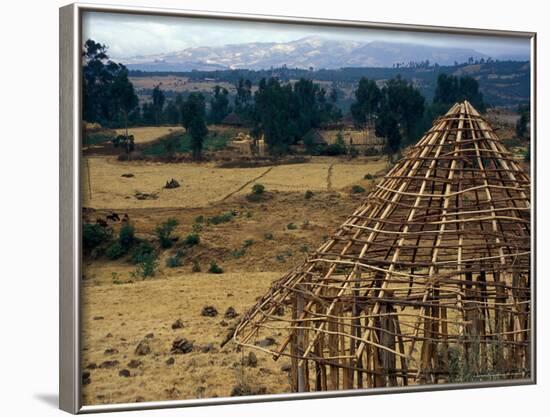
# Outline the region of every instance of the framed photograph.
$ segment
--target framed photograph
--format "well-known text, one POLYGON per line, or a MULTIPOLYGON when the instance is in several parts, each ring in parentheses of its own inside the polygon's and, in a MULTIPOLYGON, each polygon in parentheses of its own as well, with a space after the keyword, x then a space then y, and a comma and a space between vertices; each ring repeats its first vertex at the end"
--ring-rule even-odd
POLYGON ((60 407, 72 413, 486 387, 535 383, 535 241, 536 33, 158 9, 74 4, 60 8, 60 407))

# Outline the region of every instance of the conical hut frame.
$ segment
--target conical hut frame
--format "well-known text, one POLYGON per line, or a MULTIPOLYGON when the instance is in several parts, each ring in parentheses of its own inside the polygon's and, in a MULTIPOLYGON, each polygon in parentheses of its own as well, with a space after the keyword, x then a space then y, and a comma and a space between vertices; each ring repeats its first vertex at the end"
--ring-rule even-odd
POLYGON ((466 101, 454 105, 390 171, 358 208, 318 250, 310 254, 305 262, 273 283, 271 289, 245 314, 235 330, 233 340, 240 345, 266 351, 276 360, 283 356, 290 357, 292 390, 296 392, 529 378, 530 374, 531 306, 530 257, 530 179, 479 113, 466 101), (271 346, 260 342, 269 336, 277 342, 271 346))

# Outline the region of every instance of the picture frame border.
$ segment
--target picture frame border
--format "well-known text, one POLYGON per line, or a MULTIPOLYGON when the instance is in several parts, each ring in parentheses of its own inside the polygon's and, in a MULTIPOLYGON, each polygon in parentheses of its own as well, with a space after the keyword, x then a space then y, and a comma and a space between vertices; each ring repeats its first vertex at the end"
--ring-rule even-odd
POLYGON ((72 414, 201 406, 357 396, 526 385, 536 384, 537 355, 536 342, 537 327, 536 278, 536 164, 537 103, 536 86, 537 64, 537 33, 533 32, 389 23, 236 13, 186 10, 148 7, 119 6, 83 3, 74 3, 59 8, 59 112, 60 133, 59 142, 59 236, 59 408, 72 414), (161 401, 99 405, 82 405, 81 360, 81 289, 80 284, 82 258, 81 251, 81 203, 80 184, 82 101, 81 69, 82 17, 85 12, 100 12, 157 16, 200 18, 324 26, 347 28, 380 29, 399 31, 524 38, 530 40, 531 103, 531 224, 531 367, 530 378, 523 379, 441 384, 300 393, 270 394, 253 396, 161 401))

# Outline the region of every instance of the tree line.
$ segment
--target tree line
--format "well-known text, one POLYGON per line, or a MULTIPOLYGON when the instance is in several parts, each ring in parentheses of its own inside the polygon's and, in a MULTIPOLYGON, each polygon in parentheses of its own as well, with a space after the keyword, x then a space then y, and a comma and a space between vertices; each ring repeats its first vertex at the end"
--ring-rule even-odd
MULTIPOLYGON (((214 87, 208 101, 203 93, 193 92, 184 97, 181 93, 168 101, 159 84, 152 90, 151 101, 140 104, 125 65, 115 63, 108 58, 106 46, 89 39, 84 45, 83 58, 83 118, 89 122, 97 122, 106 127, 145 125, 173 124, 182 125, 190 135, 194 159, 199 159, 208 129, 207 124, 221 124, 229 113, 234 112, 242 123, 249 127, 253 138, 263 137, 272 154, 285 154, 311 130, 329 125, 338 125, 342 119, 342 110, 337 106, 339 91, 334 87, 328 92, 313 80, 302 78, 293 83, 281 81, 274 77, 260 79, 254 92, 252 81, 241 77, 235 85, 236 92, 232 100, 227 89, 218 85, 214 87)), ((381 87, 374 81, 363 77, 359 81, 350 110, 356 128, 374 127, 377 135, 387 139, 386 151, 391 154, 398 152, 402 146, 416 141, 424 131, 430 127, 433 120, 457 101, 467 99, 482 112, 486 108, 477 81, 470 77, 457 77, 442 73, 438 75, 436 91, 432 103, 427 103, 424 97, 414 85, 398 76, 387 81, 381 87)))
POLYGON ((84 43, 83 56, 83 119, 92 123, 99 123, 103 126, 110 127, 125 127, 127 134, 116 137, 113 141, 114 145, 124 147, 127 153, 132 152, 134 145, 132 136, 128 135, 128 127, 132 125, 146 124, 151 125, 159 125, 165 121, 167 116, 184 127, 191 137, 191 146, 194 158, 199 160, 202 150, 203 142, 208 132, 205 118, 206 114, 203 94, 191 93, 185 100, 180 96, 165 106, 166 100, 163 92, 158 85, 153 90, 151 102, 143 103, 140 107, 138 97, 133 86, 128 77, 128 71, 126 67, 109 59, 106 46, 89 39, 84 43))
POLYGON ((359 82, 355 95, 355 99, 350 109, 356 127, 364 128, 370 124, 374 125, 376 136, 386 137, 386 152, 390 154, 397 153, 403 145, 414 143, 427 130, 431 127, 434 119, 443 114, 455 103, 459 101, 468 100, 480 111, 484 112, 486 107, 478 82, 472 77, 458 77, 442 73, 438 75, 435 93, 432 103, 428 103, 415 86, 398 76, 386 82, 380 89, 375 81, 363 77, 359 82))

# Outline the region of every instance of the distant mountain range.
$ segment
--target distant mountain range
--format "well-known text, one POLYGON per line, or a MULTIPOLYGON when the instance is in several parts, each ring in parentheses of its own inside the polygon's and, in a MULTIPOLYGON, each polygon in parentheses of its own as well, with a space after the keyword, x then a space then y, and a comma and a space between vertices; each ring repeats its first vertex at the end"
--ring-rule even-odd
POLYGON ((452 65, 455 61, 460 63, 465 62, 471 57, 475 59, 488 58, 488 56, 473 49, 450 47, 439 47, 407 43, 394 43, 378 41, 364 42, 345 40, 332 40, 313 36, 285 43, 250 43, 227 45, 219 47, 196 47, 168 53, 119 59, 123 63, 130 69, 146 71, 186 71, 199 70, 203 71, 233 69, 266 69, 285 65, 290 68, 336 69, 346 67, 391 67, 397 63, 419 62, 428 60, 439 65, 452 65))

